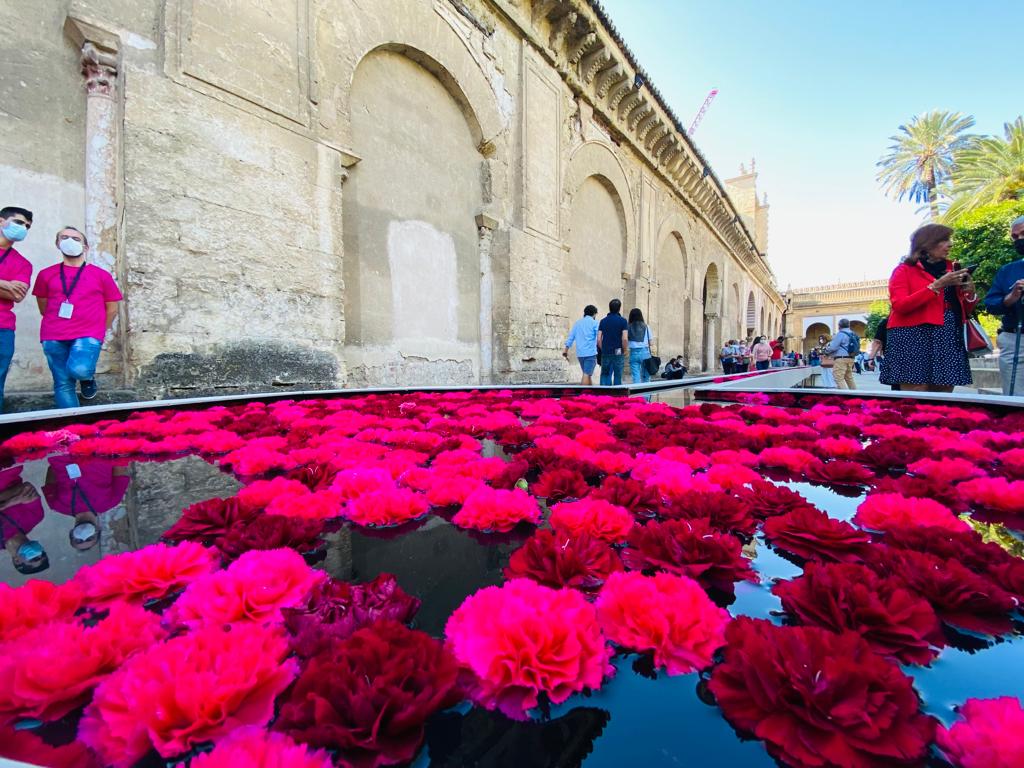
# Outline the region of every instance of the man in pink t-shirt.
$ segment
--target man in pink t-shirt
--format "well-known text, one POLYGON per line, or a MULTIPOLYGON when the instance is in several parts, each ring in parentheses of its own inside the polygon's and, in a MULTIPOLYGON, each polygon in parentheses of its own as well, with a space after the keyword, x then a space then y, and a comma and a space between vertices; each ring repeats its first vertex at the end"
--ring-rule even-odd
POLYGON ((65 227, 57 233, 56 244, 62 255, 62 261, 42 270, 37 277, 33 291, 42 316, 40 338, 54 381, 54 395, 57 408, 79 407, 76 383, 81 382, 81 396, 88 401, 96 395, 95 369, 100 352, 117 312, 117 303, 122 300, 122 294, 110 274, 100 267, 86 262, 88 244, 85 235, 75 227, 65 227))
POLYGON ((2 409, 5 384, 14 352, 16 319, 13 310, 14 304, 23 300, 27 294, 31 282, 32 266, 13 245, 25 238, 32 226, 33 214, 28 209, 12 206, 0 208, 0 409, 2 409))

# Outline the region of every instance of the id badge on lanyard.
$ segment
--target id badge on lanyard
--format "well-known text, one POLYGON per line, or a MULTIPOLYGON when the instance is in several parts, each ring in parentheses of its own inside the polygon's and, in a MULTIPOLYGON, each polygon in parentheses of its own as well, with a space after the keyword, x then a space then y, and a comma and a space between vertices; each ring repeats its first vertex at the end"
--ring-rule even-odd
POLYGON ((69 301, 63 301, 60 305, 58 313, 58 317, 62 319, 68 319, 72 318, 74 307, 69 301))

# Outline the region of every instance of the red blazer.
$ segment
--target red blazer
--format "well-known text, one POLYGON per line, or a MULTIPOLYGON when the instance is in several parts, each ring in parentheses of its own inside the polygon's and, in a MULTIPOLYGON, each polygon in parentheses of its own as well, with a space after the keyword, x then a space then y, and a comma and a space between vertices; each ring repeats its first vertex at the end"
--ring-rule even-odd
MULTIPOLYGON (((889 282, 889 291, 891 306, 891 313, 887 324, 888 328, 915 326, 924 324, 943 325, 945 303, 943 291, 934 292, 928 286, 936 280, 919 263, 911 264, 901 263, 893 272, 889 282)), ((959 290, 957 295, 960 302, 963 318, 968 318, 976 305, 977 297, 972 301, 966 301, 959 290)), ((952 270, 952 264, 947 259, 946 272, 952 270)))

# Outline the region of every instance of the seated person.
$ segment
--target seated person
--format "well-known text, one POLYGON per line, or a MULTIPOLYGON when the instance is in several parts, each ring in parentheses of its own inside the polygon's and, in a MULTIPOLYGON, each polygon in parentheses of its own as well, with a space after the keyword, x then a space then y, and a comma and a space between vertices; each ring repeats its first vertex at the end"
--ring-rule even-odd
POLYGON ((687 369, 683 364, 681 355, 673 358, 667 363, 664 371, 662 374, 662 378, 667 380, 682 379, 685 374, 687 369))

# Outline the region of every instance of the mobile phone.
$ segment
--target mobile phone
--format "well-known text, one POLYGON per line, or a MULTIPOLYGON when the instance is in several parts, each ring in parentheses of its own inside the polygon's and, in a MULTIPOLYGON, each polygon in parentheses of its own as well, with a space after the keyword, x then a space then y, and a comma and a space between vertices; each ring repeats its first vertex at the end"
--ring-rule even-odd
POLYGON ((974 265, 969 265, 963 268, 964 269, 969 273, 967 274, 973 274, 978 267, 980 265, 976 264, 972 264, 974 265))

